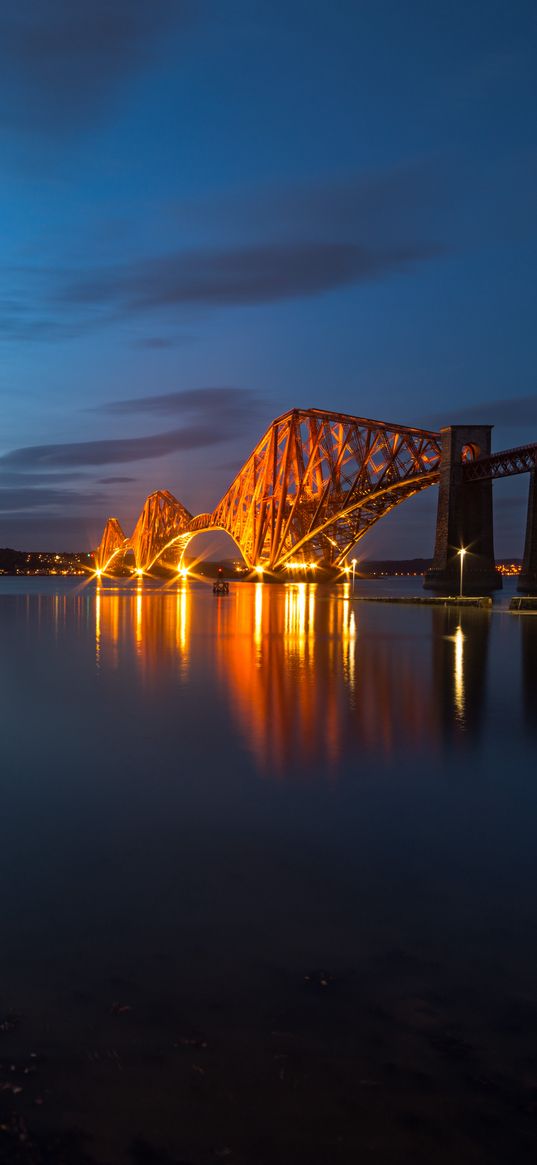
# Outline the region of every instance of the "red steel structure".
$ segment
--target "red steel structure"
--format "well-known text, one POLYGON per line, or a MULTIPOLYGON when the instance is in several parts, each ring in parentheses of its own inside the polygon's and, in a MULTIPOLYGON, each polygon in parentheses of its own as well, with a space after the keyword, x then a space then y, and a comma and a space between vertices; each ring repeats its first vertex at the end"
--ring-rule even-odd
POLYGON ((192 516, 180 502, 167 490, 158 490, 147 498, 133 533, 129 541, 129 545, 133 552, 137 569, 149 570, 162 554, 177 541, 178 536, 188 527, 192 520, 192 516))
POLYGON ((340 567, 353 546, 396 505, 425 488, 438 483, 441 452, 441 436, 436 432, 386 423, 329 411, 293 409, 274 420, 213 512, 193 517, 169 491, 158 491, 148 497, 131 538, 126 538, 117 519, 109 518, 95 559, 101 571, 132 552, 137 571, 147 571, 172 545, 178 548, 180 561, 189 542, 197 533, 221 529, 233 537, 248 567, 276 572, 292 564, 340 567))
POLYGON ((470 482, 491 479, 497 479, 531 471, 537 469, 537 444, 531 444, 523 446, 467 461, 464 466, 463 475, 464 480, 470 482))

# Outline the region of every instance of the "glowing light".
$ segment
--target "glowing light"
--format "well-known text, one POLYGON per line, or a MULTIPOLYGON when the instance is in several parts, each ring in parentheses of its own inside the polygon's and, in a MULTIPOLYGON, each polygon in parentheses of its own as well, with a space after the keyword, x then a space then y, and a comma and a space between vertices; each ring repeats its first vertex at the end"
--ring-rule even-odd
POLYGON ((143 589, 138 587, 136 596, 135 613, 135 638, 137 649, 140 653, 141 650, 143 634, 143 589))
POLYGON ((286 563, 286 568, 289 570, 303 571, 306 570, 314 570, 318 568, 318 563, 314 562, 298 561, 290 561, 286 563))
POLYGON ((355 581, 356 569, 358 559, 354 558, 351 560, 352 570, 352 590, 354 594, 355 581))
POLYGON ((190 592, 188 588, 184 587, 178 592, 178 606, 176 615, 177 621, 178 646, 180 650, 182 658, 182 670, 187 673, 189 660, 187 646, 188 648, 188 642, 190 592))
POLYGON ((458 551, 458 554, 460 558, 460 581, 459 594, 461 598, 463 594, 463 576, 464 558, 467 552, 466 548, 461 547, 458 551))
POLYGON ((255 589, 254 624, 254 642, 258 652, 258 664, 261 660, 260 651, 262 645, 263 631, 263 601, 264 597, 263 593, 264 589, 263 585, 256 584, 255 589))
MULTIPOLYGON (((304 581, 291 584, 287 584, 285 599, 285 633, 288 640, 288 649, 298 656, 303 663, 305 653, 307 622, 307 607, 306 603, 307 585, 304 581)), ((310 610, 310 618, 314 617, 314 605, 310 610)))
POLYGON ((259 565, 258 564, 255 568, 257 574, 261 576, 264 572, 264 570, 263 566, 259 565))
POLYGON ((101 634, 101 591, 99 587, 96 592, 95 605, 95 642, 96 664, 98 670, 100 666, 101 634))
POLYGON ((182 566, 178 566, 177 570, 181 578, 186 579, 188 576, 188 570, 186 567, 182 566))
POLYGON ((350 689, 354 694, 355 680, 355 656, 356 624, 354 612, 351 610, 349 600, 349 583, 345 584, 345 592, 343 607, 343 617, 342 636, 341 636, 343 660, 344 673, 349 683, 350 689))
POLYGON ((103 573, 101 568, 97 568, 95 572, 97 578, 99 579, 102 577, 102 573, 103 573))
POLYGON ((454 638, 455 648, 454 671, 454 686, 455 704, 457 712, 459 718, 463 720, 465 704, 464 681, 464 637, 461 625, 459 625, 456 630, 454 638))
POLYGON ((144 573, 144 572, 143 568, 139 567, 141 568, 136 568, 136 570, 135 572, 138 577, 142 577, 144 573))

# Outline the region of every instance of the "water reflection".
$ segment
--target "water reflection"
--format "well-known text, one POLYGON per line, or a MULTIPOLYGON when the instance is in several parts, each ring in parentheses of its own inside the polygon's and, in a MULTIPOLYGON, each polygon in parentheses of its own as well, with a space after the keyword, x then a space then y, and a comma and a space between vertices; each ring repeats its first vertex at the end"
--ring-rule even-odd
POLYGON ((441 716, 443 742, 466 743, 479 735, 484 715, 489 642, 492 614, 487 610, 478 610, 471 608, 432 608, 434 686, 436 694, 436 704, 441 716))
MULTIPOLYGON (((80 588, 75 593, 18 597, 29 641, 52 639, 58 651, 88 651, 92 659, 83 664, 103 683, 115 672, 117 689, 127 702, 132 684, 140 684, 157 700, 173 691, 174 680, 189 685, 204 712, 219 716, 250 752, 259 771, 269 776, 322 773, 335 776, 347 765, 358 769, 401 757, 430 765, 447 749, 473 747, 485 730, 493 728, 498 706, 508 698, 513 731, 537 731, 537 618, 530 616, 511 617, 474 609, 402 607, 355 602, 348 585, 332 589, 309 583, 235 585, 227 598, 215 599, 209 588, 182 581, 170 588, 137 583, 80 588), (514 674, 506 680, 505 660, 514 674), (493 624, 495 649, 490 647, 493 624), (521 677, 522 699, 516 684, 521 677)), ((183 704, 177 697, 178 725, 183 704)))
POLYGON ((174 591, 149 590, 141 579, 137 579, 134 590, 107 587, 97 583, 95 594, 94 616, 95 632, 95 654, 97 667, 119 667, 121 651, 128 657, 132 654, 139 674, 156 683, 165 661, 174 660, 183 678, 187 678, 190 660, 190 618, 192 595, 188 584, 184 583, 174 591))
MULTIPOLYGON (((348 587, 327 593, 313 584, 288 584, 278 596, 274 588, 257 584, 252 604, 244 588, 233 604, 222 606, 221 621, 215 646, 219 679, 229 692, 234 713, 262 771, 280 775, 290 768, 302 772, 321 767, 332 773, 346 755, 357 762, 365 751, 384 758, 400 748, 434 751, 442 739, 442 716, 438 703, 439 693, 431 682, 431 638, 404 635, 362 632, 358 608, 353 604, 348 587)), ((463 685, 463 654, 458 655, 459 685, 463 685)), ((462 699, 460 688, 455 698, 462 699)))

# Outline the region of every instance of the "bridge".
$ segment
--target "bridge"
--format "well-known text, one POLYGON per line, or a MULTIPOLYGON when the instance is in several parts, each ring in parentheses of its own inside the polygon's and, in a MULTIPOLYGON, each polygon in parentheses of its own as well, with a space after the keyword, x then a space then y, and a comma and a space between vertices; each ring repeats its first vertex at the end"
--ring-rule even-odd
POLYGON ((459 567, 458 549, 468 549, 465 565, 465 591, 487 592, 502 584, 494 563, 492 503, 492 480, 524 472, 530 473, 530 497, 521 587, 537 591, 537 444, 497 453, 491 453, 491 426, 448 426, 439 432, 392 424, 329 411, 293 409, 274 420, 212 512, 194 516, 167 489, 149 495, 131 536, 126 536, 117 518, 108 518, 95 558, 99 574, 123 564, 139 574, 150 573, 160 560, 183 568, 185 552, 196 535, 219 529, 231 536, 251 572, 279 576, 289 568, 342 571, 353 547, 393 508, 422 490, 439 484, 439 495, 435 555, 424 584, 432 589, 454 591, 459 567))

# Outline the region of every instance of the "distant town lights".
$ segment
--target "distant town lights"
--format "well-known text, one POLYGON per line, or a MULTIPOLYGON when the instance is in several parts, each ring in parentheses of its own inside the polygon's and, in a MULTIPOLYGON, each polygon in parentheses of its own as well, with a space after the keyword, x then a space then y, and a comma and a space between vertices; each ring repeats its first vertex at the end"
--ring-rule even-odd
POLYGON ((294 562, 291 561, 286 564, 286 568, 289 570, 314 570, 318 568, 318 563, 314 562, 304 562, 300 561, 294 562))

